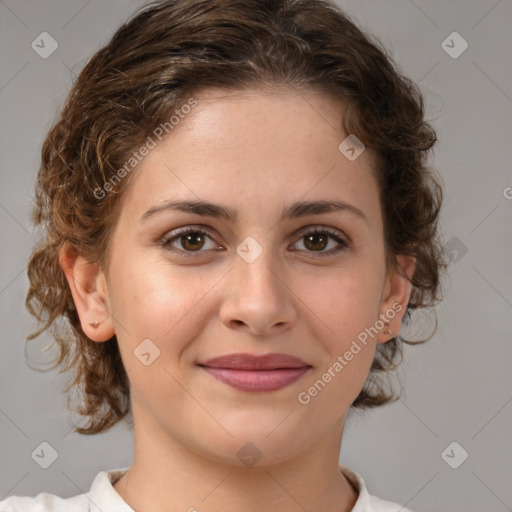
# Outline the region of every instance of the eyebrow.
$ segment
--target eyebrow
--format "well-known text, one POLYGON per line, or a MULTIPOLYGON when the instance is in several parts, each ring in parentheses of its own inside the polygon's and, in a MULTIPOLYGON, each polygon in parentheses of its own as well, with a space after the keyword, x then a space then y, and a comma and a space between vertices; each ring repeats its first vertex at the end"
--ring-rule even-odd
MULTIPOLYGON (((233 222, 237 220, 237 211, 225 206, 201 200, 182 200, 180 201, 169 201, 161 205, 154 206, 145 212, 141 217, 140 222, 145 221, 159 214, 170 211, 177 211, 194 214, 207 217, 218 218, 233 222)), ((338 200, 316 200, 318 201, 299 202, 295 203, 290 206, 283 209, 280 220, 286 220, 339 211, 351 213, 363 220, 368 224, 368 220, 364 213, 358 208, 348 203, 338 200)))

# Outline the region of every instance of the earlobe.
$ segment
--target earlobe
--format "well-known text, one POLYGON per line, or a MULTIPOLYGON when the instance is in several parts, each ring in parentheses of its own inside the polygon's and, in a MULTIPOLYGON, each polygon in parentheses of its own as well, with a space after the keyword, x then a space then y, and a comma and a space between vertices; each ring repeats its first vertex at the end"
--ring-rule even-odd
POLYGON ((87 337, 94 341, 107 341, 115 335, 111 314, 105 275, 98 265, 90 262, 83 257, 69 244, 65 244, 59 251, 59 263, 66 276, 80 319, 82 328, 87 337))
POLYGON ((413 256, 397 255, 396 260, 399 268, 393 269, 388 275, 381 307, 381 318, 383 318, 384 326, 377 338, 377 343, 385 343, 399 334, 402 324, 402 320, 407 308, 412 290, 412 285, 411 280, 415 270, 416 260, 413 256))

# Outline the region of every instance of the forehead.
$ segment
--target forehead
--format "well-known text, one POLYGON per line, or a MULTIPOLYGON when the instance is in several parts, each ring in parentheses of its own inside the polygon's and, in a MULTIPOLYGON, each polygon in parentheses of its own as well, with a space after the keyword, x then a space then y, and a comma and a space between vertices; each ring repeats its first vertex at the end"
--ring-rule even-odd
POLYGON ((246 214, 269 211, 274 204, 281 213, 283 203, 290 204, 298 200, 339 199, 354 203, 371 217, 372 212, 378 204, 378 190, 373 168, 373 157, 367 149, 351 162, 338 148, 348 135, 342 131, 342 120, 345 108, 343 103, 325 95, 313 92, 299 93, 290 88, 273 91, 208 91, 194 95, 195 105, 186 115, 182 115, 169 134, 160 141, 155 138, 155 146, 137 167, 134 179, 126 193, 130 207, 134 214, 143 214, 142 210, 168 200, 202 199, 233 206, 244 215, 244 204, 246 214))

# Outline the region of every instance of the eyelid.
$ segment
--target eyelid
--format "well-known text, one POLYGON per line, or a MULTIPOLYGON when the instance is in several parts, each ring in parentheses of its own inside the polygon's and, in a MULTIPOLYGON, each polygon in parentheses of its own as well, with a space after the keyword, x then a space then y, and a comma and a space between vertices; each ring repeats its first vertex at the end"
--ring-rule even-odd
MULTIPOLYGON (((298 242, 304 236, 308 234, 320 233, 324 233, 328 235, 338 243, 338 247, 327 251, 310 251, 292 250, 292 252, 305 252, 311 255, 318 255, 318 257, 336 255, 352 246, 352 242, 348 236, 338 229, 323 225, 308 225, 294 232, 291 236, 293 239, 292 245, 298 242)), ((204 250, 194 251, 186 251, 181 249, 169 248, 171 241, 177 240, 182 236, 188 233, 200 233, 209 237, 216 243, 215 236, 207 226, 201 225, 187 225, 168 232, 160 240, 160 245, 170 252, 188 257, 198 257, 202 253, 209 252, 204 250)))
POLYGON ((347 245, 351 245, 351 240, 345 233, 338 229, 323 225, 309 225, 300 229, 293 234, 293 237, 301 236, 301 235, 318 232, 325 233, 335 237, 338 237, 344 241, 347 245))
POLYGON ((170 252, 194 256, 194 254, 199 254, 207 251, 186 251, 179 249, 174 248, 170 249, 168 247, 171 241, 179 240, 180 237, 189 233, 200 233, 205 235, 212 239, 216 244, 215 237, 212 233, 208 227, 201 225, 187 225, 168 232, 162 237, 159 240, 160 245, 165 249, 169 250, 170 252))
POLYGON ((335 240, 338 246, 326 251, 307 251, 293 250, 293 252, 304 252, 309 256, 317 258, 336 256, 352 247, 352 241, 343 232, 338 229, 322 225, 310 225, 300 229, 292 236, 298 240, 291 245, 293 245, 302 239, 307 234, 323 233, 327 234, 330 238, 335 240))

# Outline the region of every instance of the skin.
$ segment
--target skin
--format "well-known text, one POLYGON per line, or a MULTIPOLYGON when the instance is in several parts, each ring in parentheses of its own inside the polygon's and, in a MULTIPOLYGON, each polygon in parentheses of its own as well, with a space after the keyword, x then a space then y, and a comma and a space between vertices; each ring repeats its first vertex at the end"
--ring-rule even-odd
MULTIPOLYGON (((199 103, 162 142, 141 161, 122 200, 121 213, 112 236, 107 269, 89 263, 66 246, 60 256, 86 335, 99 344, 116 334, 130 382, 134 427, 134 460, 130 470, 113 487, 135 511, 201 510, 290 511, 352 510, 358 494, 339 470, 339 453, 347 411, 363 387, 378 343, 386 343, 399 331, 411 290, 408 280, 386 267, 383 222, 371 151, 367 148, 355 161, 349 161, 337 148, 346 135, 340 127, 345 105, 322 94, 284 89, 230 92, 210 90, 194 96, 199 103), (197 366, 198 361, 236 352, 259 354, 278 352, 298 356, 313 367, 296 382, 278 391, 264 393, 240 391, 218 381, 197 366), (381 330, 306 406, 298 402, 297 395, 311 387, 362 332, 398 303, 403 308, 390 322, 391 336, 381 330), (236 209, 239 217, 235 222, 169 210, 142 221, 141 216, 150 208, 175 200, 206 200, 236 209), (362 211, 367 220, 345 210, 280 220, 281 211, 296 201, 343 200, 362 211), (161 241, 182 226, 207 227, 208 237, 193 239, 192 250, 179 236, 171 242, 174 249, 194 253, 188 258, 162 246, 161 241), (331 237, 307 245, 305 235, 315 226, 334 229, 350 245, 336 254, 320 255, 340 245, 331 237), (161 353, 148 367, 133 354, 138 345, 149 337, 161 353), (248 235, 261 245, 263 252, 250 264, 235 251, 248 235), (262 456, 255 466, 247 467, 236 454, 250 441, 262 456)), ((398 255, 397 262, 411 277, 415 259, 398 255)))

